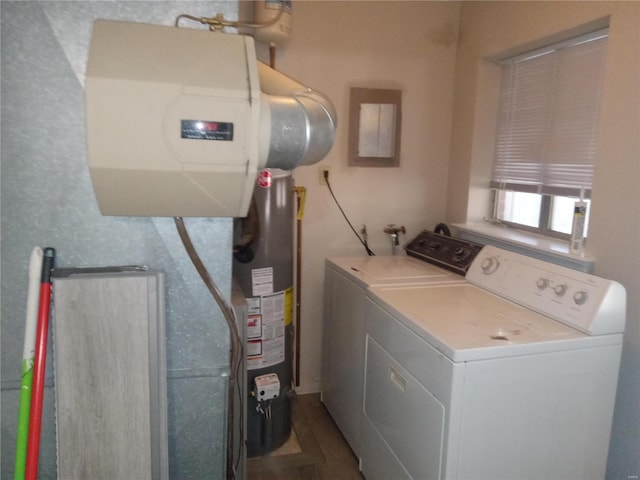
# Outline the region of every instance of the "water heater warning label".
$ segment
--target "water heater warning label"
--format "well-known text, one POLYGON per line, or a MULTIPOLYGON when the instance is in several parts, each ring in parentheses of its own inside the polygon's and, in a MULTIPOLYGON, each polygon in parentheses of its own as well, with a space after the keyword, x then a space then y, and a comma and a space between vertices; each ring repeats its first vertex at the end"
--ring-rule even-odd
POLYGON ((196 139, 220 141, 233 141, 233 123, 227 122, 196 120, 181 120, 181 138, 186 139, 196 139))
POLYGON ((285 357, 285 327, 286 305, 286 292, 279 292, 274 294, 247 299, 248 305, 246 355, 248 370, 263 368, 283 362, 285 357))
POLYGON ((251 269, 252 291, 253 296, 269 295, 273 293, 273 267, 267 267, 265 268, 251 269))

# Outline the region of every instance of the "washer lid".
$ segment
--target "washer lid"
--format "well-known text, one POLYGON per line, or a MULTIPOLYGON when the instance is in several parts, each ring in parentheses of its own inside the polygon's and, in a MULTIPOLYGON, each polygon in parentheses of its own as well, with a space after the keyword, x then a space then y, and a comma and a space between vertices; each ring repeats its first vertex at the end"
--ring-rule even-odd
POLYGON ((370 290, 369 297, 405 325, 444 354, 454 361, 465 361, 544 353, 603 345, 621 343, 621 335, 590 336, 535 312, 498 297, 470 284, 441 286, 375 287, 370 290))
POLYGON ((343 272, 354 281, 365 288, 376 285, 398 285, 448 283, 456 282, 460 283, 464 282, 464 277, 408 256, 367 256, 365 257, 336 257, 325 260, 327 264, 343 272))

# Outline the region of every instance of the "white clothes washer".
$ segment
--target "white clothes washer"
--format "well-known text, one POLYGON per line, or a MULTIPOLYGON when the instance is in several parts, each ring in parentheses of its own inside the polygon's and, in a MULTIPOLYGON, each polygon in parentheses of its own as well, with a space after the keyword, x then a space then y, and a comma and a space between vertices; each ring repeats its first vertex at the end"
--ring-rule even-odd
POLYGON ((361 459, 361 470, 368 480, 432 479, 507 480, 603 479, 605 472, 625 320, 626 290, 618 283, 486 245, 476 257, 466 276, 469 283, 403 286, 376 286, 369 288, 365 308, 365 354, 361 459))
POLYGON ((364 367, 364 317, 367 289, 372 286, 440 285, 465 282, 464 275, 472 261, 482 247, 477 244, 441 235, 425 230, 404 248, 409 256, 378 256, 330 258, 325 261, 325 290, 323 339, 322 401, 356 455, 360 455, 364 367))

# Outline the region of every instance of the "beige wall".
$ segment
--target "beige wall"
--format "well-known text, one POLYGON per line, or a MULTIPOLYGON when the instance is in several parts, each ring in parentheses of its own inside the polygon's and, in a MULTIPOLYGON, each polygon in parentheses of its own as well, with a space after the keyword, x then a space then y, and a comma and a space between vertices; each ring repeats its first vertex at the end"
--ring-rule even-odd
POLYGON ((618 280, 628 289, 628 315, 607 478, 616 479, 636 478, 640 473, 640 341, 640 16, 640 2, 463 2, 460 19, 460 38, 457 57, 449 183, 447 202, 447 221, 477 220, 487 208, 479 200, 477 185, 484 180, 491 161, 490 153, 491 131, 485 120, 491 116, 486 98, 492 96, 491 69, 482 59, 609 16, 610 33, 599 139, 599 147, 593 191, 593 206, 587 252, 597 256, 596 274, 618 280))
MULTIPOLYGON (((295 184, 307 187, 307 199, 303 224, 301 385, 299 392, 318 391, 320 387, 324 260, 328 256, 365 254, 331 198, 327 188, 320 183, 320 168, 330 166, 330 181, 335 194, 357 230, 366 224, 371 248, 378 254, 391 254, 391 245, 382 229, 389 223, 404 225, 410 237, 444 219, 449 151, 456 39, 459 4, 454 2, 360 2, 294 1, 293 33, 290 43, 277 49, 275 68, 328 95, 334 103, 339 117, 335 144, 327 158, 317 165, 297 168, 294 172, 295 184), (347 166, 349 87, 400 88, 404 100, 400 168, 356 168, 347 166)), ((266 48, 258 47, 260 59, 267 60, 266 48)))

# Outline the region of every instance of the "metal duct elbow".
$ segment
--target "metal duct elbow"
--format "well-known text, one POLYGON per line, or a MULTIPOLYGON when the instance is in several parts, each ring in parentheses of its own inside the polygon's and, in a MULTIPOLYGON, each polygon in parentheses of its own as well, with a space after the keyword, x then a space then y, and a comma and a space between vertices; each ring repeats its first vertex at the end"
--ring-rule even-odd
POLYGON ((334 107, 328 98, 258 61, 258 72, 262 94, 261 120, 262 130, 261 135, 262 139, 260 156, 262 160, 266 159, 265 167, 290 170, 300 165, 309 165, 319 162, 327 155, 333 144, 337 119, 334 107))

